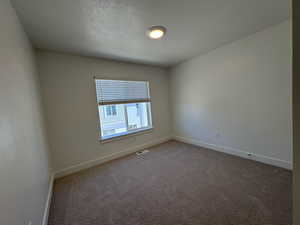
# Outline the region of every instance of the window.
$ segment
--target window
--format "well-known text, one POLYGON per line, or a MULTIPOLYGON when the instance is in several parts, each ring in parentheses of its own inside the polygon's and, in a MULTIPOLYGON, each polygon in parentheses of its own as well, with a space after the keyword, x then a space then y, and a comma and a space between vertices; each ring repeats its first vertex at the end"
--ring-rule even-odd
POLYGON ((149 83, 145 81, 131 81, 109 80, 96 79, 96 89, 100 122, 100 132, 101 140, 105 140, 142 131, 147 130, 152 128, 151 113, 151 101, 149 91, 149 83))
POLYGON ((105 106, 106 117, 107 116, 116 116, 117 115, 116 106, 117 105, 113 105, 109 106, 105 106))

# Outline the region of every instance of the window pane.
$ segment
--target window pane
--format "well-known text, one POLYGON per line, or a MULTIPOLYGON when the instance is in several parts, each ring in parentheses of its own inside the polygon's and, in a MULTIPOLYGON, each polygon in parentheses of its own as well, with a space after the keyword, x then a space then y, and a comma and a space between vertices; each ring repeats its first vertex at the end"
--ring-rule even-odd
POLYGON ((106 115, 107 116, 116 116, 117 112, 116 109, 116 105, 110 105, 108 106, 103 106, 105 107, 106 115))
POLYGON ((145 128, 151 127, 151 123, 149 119, 151 117, 148 115, 150 103, 146 102, 147 103, 133 103, 127 104, 107 105, 103 105, 99 106, 99 110, 101 129, 101 134, 102 138, 107 138, 120 135, 125 134, 129 132, 145 128))
POLYGON ((104 137, 108 135, 112 135, 118 133, 126 132, 127 130, 126 120, 125 113, 125 109, 124 105, 114 105, 115 110, 115 114, 113 117, 112 114, 113 110, 111 105, 106 105, 108 106, 99 106, 100 119, 101 127, 101 133, 102 137, 104 137))
POLYGON ((116 105, 113 105, 111 109, 112 109, 112 115, 116 115, 117 114, 116 109, 116 105))
POLYGON ((137 129, 145 127, 148 127, 147 108, 147 103, 136 103, 132 104, 127 104, 128 123, 128 129, 131 130, 137 129))
POLYGON ((109 116, 111 115, 111 107, 109 106, 104 107, 106 108, 106 115, 109 116))

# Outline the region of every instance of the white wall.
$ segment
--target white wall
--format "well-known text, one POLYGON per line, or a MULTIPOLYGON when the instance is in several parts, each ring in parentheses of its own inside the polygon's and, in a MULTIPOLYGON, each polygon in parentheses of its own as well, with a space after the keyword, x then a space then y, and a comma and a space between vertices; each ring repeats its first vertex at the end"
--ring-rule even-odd
POLYGON ((286 21, 243 39, 219 48, 206 54, 187 61, 171 69, 171 94, 173 105, 172 109, 173 115, 173 134, 185 141, 207 145, 217 149, 234 152, 241 156, 246 155, 242 152, 251 152, 257 155, 254 157, 289 167, 292 160, 291 96, 292 60, 291 25, 291 21, 286 21))
POLYGON ((33 51, 9 1, 10 0, 0 0, 0 25, 1 29, 0 38, 0 225, 27 225, 31 219, 33 225, 41 225, 48 190, 49 180, 49 160, 44 128, 38 79, 33 51))
POLYGON ((169 83, 167 71, 161 68, 92 58, 57 53, 44 51, 37 51, 41 83, 46 112, 47 125, 50 141, 50 147, 53 154, 54 167, 56 171, 60 171, 70 167, 108 157, 112 154, 128 150, 149 143, 154 143, 165 138, 169 137, 170 133, 169 91, 169 83), (95 86, 93 76, 97 78, 135 80, 145 80, 150 81, 150 91, 152 99, 152 115, 154 128, 153 132, 110 142, 104 144, 99 142, 99 133, 98 114, 96 100, 95 86))

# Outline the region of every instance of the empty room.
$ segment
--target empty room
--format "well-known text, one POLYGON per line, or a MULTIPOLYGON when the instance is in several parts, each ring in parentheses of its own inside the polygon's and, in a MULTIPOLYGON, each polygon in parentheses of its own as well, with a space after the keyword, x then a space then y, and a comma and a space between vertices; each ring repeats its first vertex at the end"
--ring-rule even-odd
POLYGON ((293 180, 293 146, 292 87, 293 81, 292 0, 44 0, 0 0, 0 7, 0 189, 0 225, 187 225, 213 224, 228 225, 276 224, 293 225, 293 180))

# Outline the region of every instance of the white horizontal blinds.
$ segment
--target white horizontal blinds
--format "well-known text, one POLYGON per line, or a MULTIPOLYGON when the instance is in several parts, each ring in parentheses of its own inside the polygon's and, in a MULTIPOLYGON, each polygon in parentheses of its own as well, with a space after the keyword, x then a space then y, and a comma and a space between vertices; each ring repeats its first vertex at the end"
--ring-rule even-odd
POLYGON ((149 87, 149 82, 143 81, 131 81, 113 80, 109 80, 95 79, 96 85, 97 98, 98 104, 102 105, 117 104, 121 104, 137 102, 150 102, 149 87))

